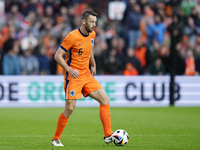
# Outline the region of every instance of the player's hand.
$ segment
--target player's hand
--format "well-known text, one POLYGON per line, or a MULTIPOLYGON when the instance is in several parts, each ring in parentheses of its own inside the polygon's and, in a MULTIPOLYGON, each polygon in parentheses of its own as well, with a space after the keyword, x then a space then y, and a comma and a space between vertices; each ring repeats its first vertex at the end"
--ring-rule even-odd
POLYGON ((96 67, 91 66, 91 74, 93 77, 96 73, 96 67))
POLYGON ((68 70, 69 75, 74 79, 78 77, 79 75, 79 71, 71 68, 68 70))

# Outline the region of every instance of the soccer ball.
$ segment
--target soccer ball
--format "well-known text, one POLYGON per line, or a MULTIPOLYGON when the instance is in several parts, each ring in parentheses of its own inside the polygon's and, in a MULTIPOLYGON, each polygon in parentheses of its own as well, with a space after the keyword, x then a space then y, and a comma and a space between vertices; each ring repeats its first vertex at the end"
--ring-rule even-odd
POLYGON ((127 144, 129 140, 129 136, 127 132, 125 130, 119 129, 117 130, 113 133, 113 141, 115 145, 119 146, 123 146, 127 144))

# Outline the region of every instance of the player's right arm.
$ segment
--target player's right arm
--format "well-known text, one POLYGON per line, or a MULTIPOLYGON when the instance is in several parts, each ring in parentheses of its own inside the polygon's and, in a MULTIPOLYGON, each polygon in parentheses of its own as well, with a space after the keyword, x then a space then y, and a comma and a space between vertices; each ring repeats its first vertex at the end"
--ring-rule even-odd
POLYGON ((56 53, 54 57, 57 62, 61 67, 67 71, 72 78, 75 78, 79 76, 79 72, 76 70, 69 67, 65 61, 63 57, 63 55, 66 53, 60 46, 56 53))

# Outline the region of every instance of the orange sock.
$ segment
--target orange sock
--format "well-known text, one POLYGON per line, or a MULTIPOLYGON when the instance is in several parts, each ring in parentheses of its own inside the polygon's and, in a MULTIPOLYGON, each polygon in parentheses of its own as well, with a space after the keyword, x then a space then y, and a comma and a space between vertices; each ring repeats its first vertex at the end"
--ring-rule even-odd
POLYGON ((58 119, 57 127, 56 130, 55 134, 53 138, 53 140, 60 139, 62 133, 68 121, 68 118, 66 117, 61 113, 58 119))
POLYGON ((100 105, 100 110, 99 112, 101 121, 103 126, 104 132, 104 136, 107 137, 111 135, 113 133, 111 129, 111 121, 110 110, 110 106, 108 105, 100 105))

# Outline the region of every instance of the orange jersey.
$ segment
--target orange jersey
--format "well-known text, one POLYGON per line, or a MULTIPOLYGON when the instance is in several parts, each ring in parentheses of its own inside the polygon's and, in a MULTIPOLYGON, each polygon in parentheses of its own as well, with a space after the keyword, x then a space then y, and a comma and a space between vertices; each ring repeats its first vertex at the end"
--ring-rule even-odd
MULTIPOLYGON (((88 76, 89 74, 90 76, 89 63, 90 55, 94 45, 94 42, 96 34, 94 31, 88 34, 89 35, 84 35, 79 28, 79 29, 74 30, 67 35, 63 41, 60 47, 65 51, 66 51, 66 63, 73 69, 75 69, 79 71, 79 77, 77 78, 83 78, 88 76)), ((64 76, 67 80, 72 79, 72 77, 68 75, 68 73, 66 70, 64 76)))

